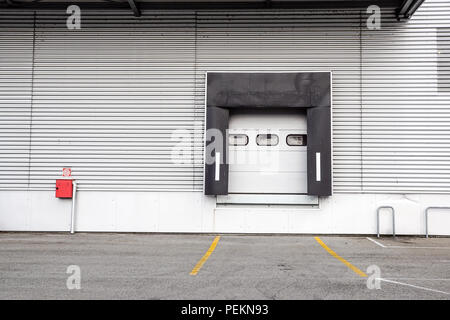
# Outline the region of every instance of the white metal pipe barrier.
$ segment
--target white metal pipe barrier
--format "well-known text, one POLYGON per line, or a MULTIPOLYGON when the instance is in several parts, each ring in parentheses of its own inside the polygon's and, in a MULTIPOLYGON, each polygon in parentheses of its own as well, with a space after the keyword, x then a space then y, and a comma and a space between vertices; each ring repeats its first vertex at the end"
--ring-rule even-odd
POLYGON ((395 237, 395 209, 391 206, 379 206, 377 210, 377 236, 379 239, 380 235, 380 224, 379 217, 381 208, 382 209, 390 209, 392 212, 392 219, 393 233, 393 237, 395 237))

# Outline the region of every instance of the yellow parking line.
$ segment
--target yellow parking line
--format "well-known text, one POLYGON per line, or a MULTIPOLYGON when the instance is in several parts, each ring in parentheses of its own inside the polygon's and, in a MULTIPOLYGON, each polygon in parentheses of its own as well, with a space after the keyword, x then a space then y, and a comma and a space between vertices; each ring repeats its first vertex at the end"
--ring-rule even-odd
POLYGON ((219 240, 220 240, 220 236, 216 236, 210 247, 203 257, 200 259, 196 265, 192 270, 190 274, 191 275, 197 275, 197 274, 202 267, 204 263, 208 260, 209 257, 215 249, 219 240))
POLYGON ((343 258, 341 257, 327 246, 319 237, 315 237, 315 239, 327 252, 340 261, 360 276, 363 277, 367 277, 367 274, 366 274, 358 268, 354 266, 349 262, 343 258))

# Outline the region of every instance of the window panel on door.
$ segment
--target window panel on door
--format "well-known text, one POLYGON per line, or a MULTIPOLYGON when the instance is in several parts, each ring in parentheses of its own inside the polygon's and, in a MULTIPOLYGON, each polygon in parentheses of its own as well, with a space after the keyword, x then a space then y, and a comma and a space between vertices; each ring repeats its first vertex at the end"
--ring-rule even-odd
POLYGON ((307 137, 306 135, 294 134, 289 134, 286 138, 286 144, 290 146, 306 146, 307 144, 307 137))
POLYGON ((248 136, 244 134, 229 134, 229 145, 234 146, 245 146, 248 144, 249 140, 248 136))
POLYGON ((256 138, 256 142, 258 146, 274 146, 278 145, 279 141, 279 139, 278 135, 274 134, 258 134, 256 138))

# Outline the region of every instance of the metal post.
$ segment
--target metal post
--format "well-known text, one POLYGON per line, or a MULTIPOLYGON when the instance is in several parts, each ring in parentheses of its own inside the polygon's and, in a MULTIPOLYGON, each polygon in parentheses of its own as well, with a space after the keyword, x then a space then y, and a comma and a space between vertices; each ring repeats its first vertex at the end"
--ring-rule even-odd
POLYGON ((72 203, 71 220, 70 233, 73 234, 74 234, 75 213, 76 207, 76 200, 77 184, 75 180, 73 180, 73 188, 72 203))
POLYGON ((397 236, 396 235, 395 232, 395 209, 391 206, 379 206, 377 210, 377 236, 379 239, 380 235, 380 224, 379 220, 380 210, 383 209, 390 209, 392 212, 392 219, 393 233, 393 237, 397 236))
POLYGON ((393 231, 393 235, 394 239, 396 235, 395 229, 396 225, 395 227, 395 211, 393 207, 392 210, 392 219, 393 231))

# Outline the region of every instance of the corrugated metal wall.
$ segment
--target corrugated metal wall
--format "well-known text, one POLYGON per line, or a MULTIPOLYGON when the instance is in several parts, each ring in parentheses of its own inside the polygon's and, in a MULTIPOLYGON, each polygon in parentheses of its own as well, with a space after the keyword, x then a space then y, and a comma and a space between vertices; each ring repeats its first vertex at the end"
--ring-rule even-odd
POLYGON ((33 13, 15 15, 0 11, 0 188, 6 188, 11 189, 15 188, 24 189, 28 187, 29 169, 31 114, 31 103, 33 59, 33 13))
MULTIPOLYGON (((34 60, 32 106, 28 103, 27 115, 32 114, 32 122, 26 121, 27 133, 31 132, 31 141, 25 141, 25 146, 31 150, 29 157, 30 175, 30 187, 34 189, 52 189, 56 178, 61 176, 63 166, 72 168, 74 177, 80 181, 80 189, 149 190, 200 190, 202 185, 201 166, 202 148, 201 135, 194 146, 190 140, 181 141, 174 133, 175 129, 192 136, 196 118, 194 107, 195 69, 195 15, 180 12, 152 15, 139 19, 132 17, 129 12, 112 12, 107 15, 93 12, 82 12, 82 30, 71 31, 66 28, 66 13, 40 12, 36 15, 34 43, 34 60), (175 146, 183 152, 184 161, 172 162, 172 151, 175 146), (193 166, 193 158, 199 160, 193 166)), ((13 186, 10 181, 1 181, 3 189, 13 186)), ((28 55, 31 51, 27 48, 22 47, 28 55)))
POLYGON ((408 23, 398 23, 393 14, 383 13, 382 30, 372 31, 363 28, 362 47, 363 66, 362 91, 363 102, 362 115, 362 178, 364 191, 391 192, 450 192, 450 91, 445 89, 445 83, 449 84, 450 70, 450 1, 434 0, 425 2, 408 23))
MULTIPOLYGON (((382 30, 370 31, 365 28, 365 13, 355 10, 345 12, 321 11, 229 12, 144 12, 143 18, 135 19, 127 12, 108 13, 82 12, 82 30, 70 31, 65 28, 65 13, 37 13, 33 38, 33 14, 22 14, 23 18, 15 18, 27 27, 0 30, 1 151, 0 188, 34 188, 51 190, 63 167, 71 167, 83 190, 202 190, 202 130, 204 115, 204 72, 209 71, 333 71, 334 192, 450 192, 450 95, 449 91, 450 5, 448 1, 428 0, 410 22, 396 22, 392 10, 383 11, 382 30), (175 145, 182 150, 185 161, 172 161, 172 150, 175 145)), ((11 26, 11 20, 4 12, 0 17, 1 26, 11 26)))
MULTIPOLYGON (((32 137, 31 178, 35 187, 48 187, 48 177, 60 174, 61 166, 71 167, 76 177, 81 180, 80 187, 89 188, 116 189, 187 190, 198 189, 202 184, 200 167, 193 168, 192 162, 175 164, 171 160, 172 150, 177 141, 173 137, 173 130, 192 131, 196 118, 194 111, 195 40, 194 15, 176 12, 158 15, 147 15, 142 19, 136 19, 128 13, 106 15, 91 13, 82 15, 82 28, 78 32, 64 29, 66 15, 38 15, 36 35, 32 137)), ((186 141, 184 147, 193 152, 190 141, 186 141)))

